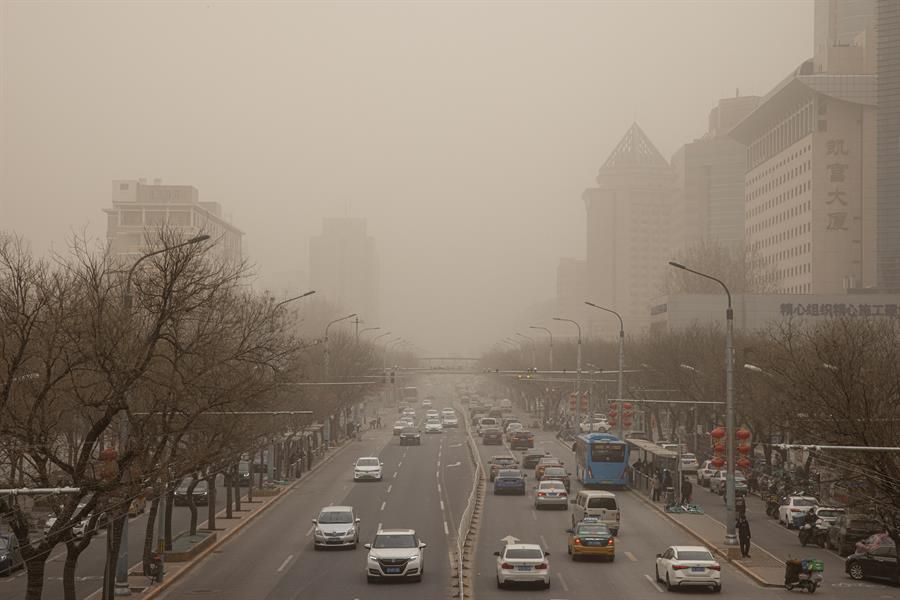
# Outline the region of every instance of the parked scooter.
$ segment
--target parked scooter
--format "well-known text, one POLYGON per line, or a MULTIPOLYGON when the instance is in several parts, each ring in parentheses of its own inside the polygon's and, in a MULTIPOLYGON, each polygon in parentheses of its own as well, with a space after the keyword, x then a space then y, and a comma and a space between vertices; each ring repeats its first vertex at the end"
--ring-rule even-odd
POLYGON ((796 587, 812 593, 823 583, 824 564, 819 560, 799 560, 789 559, 785 564, 785 581, 784 586, 789 591, 796 587))
POLYGON ((828 527, 822 519, 818 519, 814 526, 808 523, 801 526, 798 532, 798 537, 801 545, 805 547, 808 543, 814 543, 820 547, 824 548, 828 533, 828 527))
POLYGON ((780 500, 777 494, 769 494, 766 499, 766 513, 768 517, 774 518, 778 518, 778 511, 780 504, 780 500))

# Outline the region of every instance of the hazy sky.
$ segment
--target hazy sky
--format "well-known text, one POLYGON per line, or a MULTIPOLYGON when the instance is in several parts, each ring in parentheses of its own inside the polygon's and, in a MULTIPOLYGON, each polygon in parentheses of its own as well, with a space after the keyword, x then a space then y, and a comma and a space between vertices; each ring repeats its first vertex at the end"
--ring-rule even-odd
POLYGON ((382 324, 432 352, 476 352, 512 331, 526 307, 555 297, 555 271, 559 256, 584 256, 585 216, 581 193, 635 118, 665 156, 706 131, 708 112, 719 97, 765 93, 812 52, 813 5, 810 0, 566 2, 2 2, 0 228, 22 232, 39 251, 62 246, 74 230, 102 238, 112 179, 146 178, 197 186, 202 200, 217 201, 245 233, 245 249, 262 274, 307 269, 308 242, 326 216, 364 216, 378 245, 382 269, 382 324))

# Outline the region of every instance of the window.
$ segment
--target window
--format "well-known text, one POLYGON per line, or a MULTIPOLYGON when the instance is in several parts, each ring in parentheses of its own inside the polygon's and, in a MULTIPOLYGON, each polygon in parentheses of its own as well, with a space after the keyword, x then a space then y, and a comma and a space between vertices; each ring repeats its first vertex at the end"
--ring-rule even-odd
POLYGON ((392 534, 390 535, 377 535, 373 545, 374 548, 415 548, 419 546, 414 535, 410 534, 392 534))
POLYGON ((139 226, 143 224, 143 214, 141 210, 136 211, 132 210, 124 210, 121 214, 122 225, 129 226, 139 226))
POLYGON ((678 554, 678 560, 712 561, 715 560, 710 553, 705 551, 680 551, 678 554))
POLYGON ((596 508, 610 510, 617 510, 617 506, 616 499, 611 497, 593 497, 588 500, 587 508, 596 508))
POLYGON ((119 186, 119 190, 122 191, 127 191, 129 188, 130 187, 128 183, 120 183, 119 186))
POLYGON ((179 226, 191 226, 191 216, 190 212, 186 211, 170 211, 169 216, 169 221, 172 225, 179 226))
POLYGON ((541 559, 545 557, 542 550, 536 548, 534 549, 526 548, 524 549, 506 549, 505 558, 510 559, 541 559))
POLYGON ((623 462, 625 457, 625 449, 624 444, 593 443, 591 446, 591 462, 623 462))

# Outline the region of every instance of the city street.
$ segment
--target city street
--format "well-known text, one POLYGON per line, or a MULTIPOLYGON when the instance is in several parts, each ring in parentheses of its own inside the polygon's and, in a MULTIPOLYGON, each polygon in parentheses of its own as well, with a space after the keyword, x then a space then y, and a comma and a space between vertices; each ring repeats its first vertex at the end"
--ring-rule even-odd
POLYGON ((362 441, 357 441, 287 494, 280 501, 167 590, 161 598, 184 599, 202 596, 225 600, 317 598, 339 599, 370 598, 444 598, 451 594, 451 546, 470 490, 473 472, 463 428, 439 434, 422 435, 422 446, 400 446, 386 419, 385 429, 364 432, 362 441), (412 528, 427 545, 424 577, 421 583, 391 583, 367 584, 365 574, 366 549, 314 551, 311 520, 316 517, 320 508, 329 504, 352 505, 361 519, 361 544, 370 540, 379 525, 385 528, 412 528), (357 456, 378 455, 385 465, 383 482, 352 482, 352 466, 357 456))

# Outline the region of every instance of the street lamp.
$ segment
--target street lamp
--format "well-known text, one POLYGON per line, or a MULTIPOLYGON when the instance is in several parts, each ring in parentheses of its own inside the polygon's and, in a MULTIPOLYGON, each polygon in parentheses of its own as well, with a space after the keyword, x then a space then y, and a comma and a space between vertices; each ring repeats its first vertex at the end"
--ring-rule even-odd
POLYGON ((551 330, 545 327, 535 326, 529 326, 529 328, 534 329, 542 330, 546 332, 549 336, 550 343, 549 344, 549 370, 553 372, 553 336, 551 330))
POLYGON ((577 348, 577 362, 576 385, 576 428, 580 428, 581 387, 580 383, 581 377, 582 351, 582 330, 580 324, 574 320, 557 317, 553 317, 553 320, 572 323, 576 326, 578 331, 577 348))
POLYGON ((356 337, 356 342, 358 345, 360 337, 364 332, 371 331, 380 330, 380 327, 369 327, 361 330, 357 332, 356 337))
POLYGON ((735 515, 735 487, 734 483, 735 467, 735 422, 733 388, 733 365, 734 361, 733 342, 733 316, 732 299, 730 291, 724 282, 715 277, 692 269, 675 261, 670 261, 669 265, 689 272, 713 281, 719 284, 725 292, 727 297, 726 322, 726 426, 726 532, 724 543, 729 546, 737 545, 735 515))
POLYGON ((326 325, 324 337, 324 368, 325 380, 327 381, 329 377, 329 358, 330 360, 328 345, 328 332, 331 325, 357 316, 355 313, 333 320, 326 325))
POLYGON ((618 370, 618 401, 622 409, 618 419, 618 434, 619 439, 624 439, 624 426, 623 422, 624 418, 623 388, 624 380, 624 324, 621 315, 617 312, 611 309, 600 306, 589 301, 585 301, 585 304, 600 310, 613 314, 618 318, 620 325, 619 335, 618 356, 619 367, 618 370))
MULTIPOLYGON (((128 520, 126 511, 120 540, 119 553, 117 558, 114 591, 115 596, 126 596, 132 594, 128 578, 129 561, 128 556, 128 520)), ((144 254, 135 261, 130 268, 127 275, 124 296, 124 305, 127 310, 132 309, 133 299, 131 293, 131 280, 138 265, 145 259, 183 247, 199 243, 210 239, 210 235, 202 234, 170 247, 166 247, 144 254)), ((160 557, 164 556, 165 546, 165 501, 160 501, 157 518, 158 522, 158 550, 160 557)), ((127 446, 129 434, 128 419, 124 418, 122 424, 121 441, 123 452, 127 446)), ((104 583, 104 597, 107 592, 107 579, 104 583)), ((159 580, 161 583, 163 570, 160 566, 159 580)))
POLYGON ((532 369, 536 371, 536 345, 535 340, 531 337, 518 332, 516 332, 515 335, 527 340, 531 343, 532 353, 532 369))
POLYGON ((312 290, 298 296, 286 299, 279 302, 274 305, 273 309, 276 309, 285 304, 307 297, 316 293, 316 291, 312 290))

